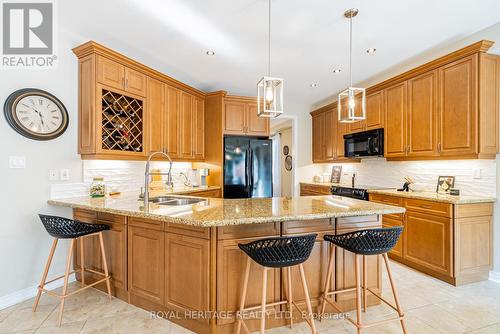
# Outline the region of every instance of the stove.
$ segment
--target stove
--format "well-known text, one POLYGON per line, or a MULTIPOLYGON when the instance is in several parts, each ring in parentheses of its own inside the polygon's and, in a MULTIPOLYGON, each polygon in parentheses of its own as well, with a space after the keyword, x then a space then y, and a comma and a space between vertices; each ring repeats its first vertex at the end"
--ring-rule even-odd
POLYGON ((356 185, 355 187, 343 186, 331 186, 331 193, 334 195, 348 197, 357 199, 362 200, 369 200, 369 190, 386 189, 393 189, 389 187, 374 186, 362 185, 356 185))

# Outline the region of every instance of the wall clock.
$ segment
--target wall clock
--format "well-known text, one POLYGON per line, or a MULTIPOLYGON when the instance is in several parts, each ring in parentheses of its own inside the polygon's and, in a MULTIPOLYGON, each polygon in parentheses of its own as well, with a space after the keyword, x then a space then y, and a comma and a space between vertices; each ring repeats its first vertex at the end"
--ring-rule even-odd
POLYGON ((68 113, 62 102, 53 95, 43 90, 31 88, 16 90, 8 97, 4 105, 4 114, 7 121, 14 130, 25 137, 36 140, 50 140, 58 137, 65 132, 68 126, 68 113))
POLYGON ((292 169, 292 156, 288 155, 287 157, 286 155, 285 162, 285 168, 287 171, 291 171, 292 169))

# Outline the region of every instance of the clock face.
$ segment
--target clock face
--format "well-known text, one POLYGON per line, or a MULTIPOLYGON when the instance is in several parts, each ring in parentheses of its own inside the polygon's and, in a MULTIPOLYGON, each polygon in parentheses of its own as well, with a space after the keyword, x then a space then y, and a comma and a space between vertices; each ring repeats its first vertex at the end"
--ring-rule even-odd
POLYGON ((59 129, 63 121, 62 112, 54 102, 43 96, 32 95, 28 95, 24 97, 17 103, 15 112, 16 114, 16 118, 23 127, 37 134, 50 134, 59 129))
POLYGON ((9 96, 4 107, 4 112, 7 120, 14 129, 21 134, 29 138, 39 140, 47 140, 56 138, 66 130, 68 123, 68 114, 63 104, 54 96, 46 92, 35 89, 24 89, 15 92, 9 96))

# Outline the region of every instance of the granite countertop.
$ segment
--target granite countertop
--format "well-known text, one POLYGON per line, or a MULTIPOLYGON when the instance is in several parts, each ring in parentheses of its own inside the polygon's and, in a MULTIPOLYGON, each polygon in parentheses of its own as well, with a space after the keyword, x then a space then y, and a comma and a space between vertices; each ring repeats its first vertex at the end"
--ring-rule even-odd
POLYGON ((150 203, 149 212, 145 214, 142 201, 138 201, 138 194, 128 193, 112 197, 98 198, 83 197, 52 200, 48 200, 49 204, 53 205, 111 213, 175 223, 185 224, 202 227, 209 227, 233 225, 279 222, 287 221, 345 217, 398 213, 405 212, 404 208, 331 195, 287 198, 283 197, 268 198, 234 199, 206 198, 201 202, 195 204, 178 206, 167 206, 150 203))
POLYGON ((488 203, 495 202, 496 198, 492 197, 471 195, 465 195, 455 196, 444 194, 439 194, 435 192, 406 192, 394 190, 369 190, 368 192, 371 194, 380 194, 408 198, 427 200, 446 203, 455 204, 467 204, 484 203, 488 203))

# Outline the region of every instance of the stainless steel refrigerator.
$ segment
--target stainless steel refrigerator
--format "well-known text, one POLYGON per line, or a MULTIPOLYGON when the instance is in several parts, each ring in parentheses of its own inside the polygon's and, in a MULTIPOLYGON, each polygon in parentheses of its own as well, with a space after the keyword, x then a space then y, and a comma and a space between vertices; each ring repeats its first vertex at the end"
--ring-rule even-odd
POLYGON ((257 139, 245 137, 226 137, 224 141, 224 153, 225 157, 224 164, 224 198, 258 198, 272 197, 272 141, 268 139, 257 139))

